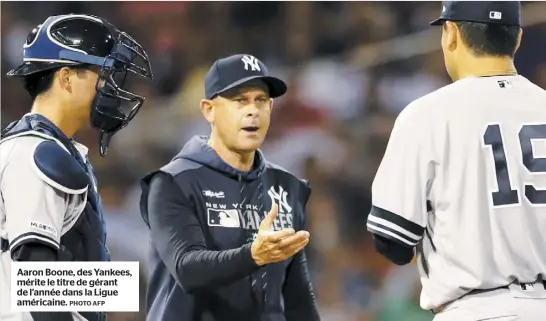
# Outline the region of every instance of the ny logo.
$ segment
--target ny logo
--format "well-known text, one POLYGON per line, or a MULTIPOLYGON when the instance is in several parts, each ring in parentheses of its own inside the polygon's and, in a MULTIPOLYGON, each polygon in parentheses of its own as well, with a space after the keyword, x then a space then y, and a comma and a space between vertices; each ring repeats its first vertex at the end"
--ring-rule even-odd
POLYGON ((287 197, 288 193, 284 190, 282 186, 279 186, 279 191, 277 192, 273 186, 269 189, 268 193, 271 198, 272 202, 273 203, 277 203, 279 208, 278 209, 280 213, 291 213, 292 209, 290 205, 289 205, 287 201, 287 197))
POLYGON ((249 70, 249 65, 252 71, 261 71, 261 68, 260 68, 258 59, 250 55, 244 55, 241 60, 244 64, 244 65, 245 70, 249 70))

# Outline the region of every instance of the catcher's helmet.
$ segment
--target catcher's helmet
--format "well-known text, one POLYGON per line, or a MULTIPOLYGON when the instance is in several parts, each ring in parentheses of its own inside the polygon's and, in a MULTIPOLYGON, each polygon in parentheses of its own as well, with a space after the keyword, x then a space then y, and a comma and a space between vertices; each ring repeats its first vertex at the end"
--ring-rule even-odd
POLYGON ((114 25, 99 17, 88 15, 71 14, 48 17, 45 21, 30 32, 24 45, 23 63, 9 72, 7 76, 18 76, 23 77, 59 67, 70 66, 94 65, 99 66, 98 79, 96 87, 97 92, 91 110, 91 125, 100 132, 100 153, 104 157, 111 137, 118 131, 127 125, 135 116, 146 98, 122 89, 129 72, 150 81, 153 77, 148 56, 140 44, 127 34, 118 30, 114 25), (132 103, 130 108, 125 111, 122 107, 122 102, 132 103))

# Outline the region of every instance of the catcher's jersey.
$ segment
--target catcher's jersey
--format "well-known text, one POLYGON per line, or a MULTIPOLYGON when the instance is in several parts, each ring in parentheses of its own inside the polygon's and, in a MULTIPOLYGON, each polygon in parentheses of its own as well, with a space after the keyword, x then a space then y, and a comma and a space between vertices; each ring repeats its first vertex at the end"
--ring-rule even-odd
MULTIPOLYGON (((79 194, 69 194, 62 192, 64 188, 48 178, 38 170, 34 162, 34 152, 36 148, 45 139, 34 136, 28 136, 14 137, 1 141, 0 147, 0 238, 10 241, 8 251, 0 253, 0 321, 33 321, 32 316, 27 312, 19 312, 11 311, 11 250, 17 246, 29 242, 46 244, 59 249, 61 236, 65 233, 75 224, 77 219, 84 209, 86 203, 87 189, 79 194)), ((87 148, 80 144, 75 143, 75 147, 85 156, 87 148)), ((79 313, 73 312, 74 321, 82 321, 86 320, 79 313)))
POLYGON ((456 299, 473 289, 487 289, 505 286, 516 280, 523 283, 535 281, 541 273, 546 280, 546 92, 523 77, 518 75, 472 78, 462 79, 413 102, 398 116, 383 159, 373 183, 373 207, 368 220, 368 230, 406 245, 417 247, 417 260, 423 286, 421 297, 421 308, 431 309, 456 299))

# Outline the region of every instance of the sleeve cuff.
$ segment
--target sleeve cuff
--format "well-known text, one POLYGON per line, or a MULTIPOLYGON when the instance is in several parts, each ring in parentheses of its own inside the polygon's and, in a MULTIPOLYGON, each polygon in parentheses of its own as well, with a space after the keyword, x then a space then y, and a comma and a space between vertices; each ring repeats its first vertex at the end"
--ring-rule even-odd
POLYGON ((371 211, 368 217, 367 226, 367 230, 372 233, 382 236, 404 245, 413 247, 417 245, 422 238, 425 228, 401 216, 381 208, 374 206, 373 205, 371 211))
POLYGON ((260 267, 255 261, 252 256, 251 249, 251 243, 250 243, 243 245, 241 248, 241 252, 242 257, 241 260, 242 266, 250 271, 252 271, 259 268, 260 267))
POLYGON ((11 240, 9 247, 10 252, 12 252, 18 247, 24 244, 31 243, 40 243, 52 248, 56 251, 58 251, 60 247, 58 242, 54 239, 48 236, 34 232, 29 232, 20 235, 11 240))

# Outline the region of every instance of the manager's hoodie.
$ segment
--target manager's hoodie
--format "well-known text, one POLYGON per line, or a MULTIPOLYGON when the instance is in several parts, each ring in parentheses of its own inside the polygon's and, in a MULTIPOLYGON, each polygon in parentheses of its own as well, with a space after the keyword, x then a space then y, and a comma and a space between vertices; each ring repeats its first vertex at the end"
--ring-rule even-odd
POLYGON ((207 143, 209 137, 195 136, 185 145, 180 153, 166 166, 148 175, 142 180, 141 215, 150 229, 151 243, 150 249, 149 276, 146 304, 148 321, 315 321, 319 319, 313 291, 308 274, 305 253, 301 251, 286 261, 260 267, 256 265, 251 255, 250 245, 261 221, 270 209, 273 201, 277 202, 279 211, 274 224, 274 230, 292 227, 297 231, 305 227, 306 206, 310 193, 308 184, 282 169, 267 162, 260 151, 256 152, 255 162, 251 171, 245 172, 233 168, 224 162, 207 143))

